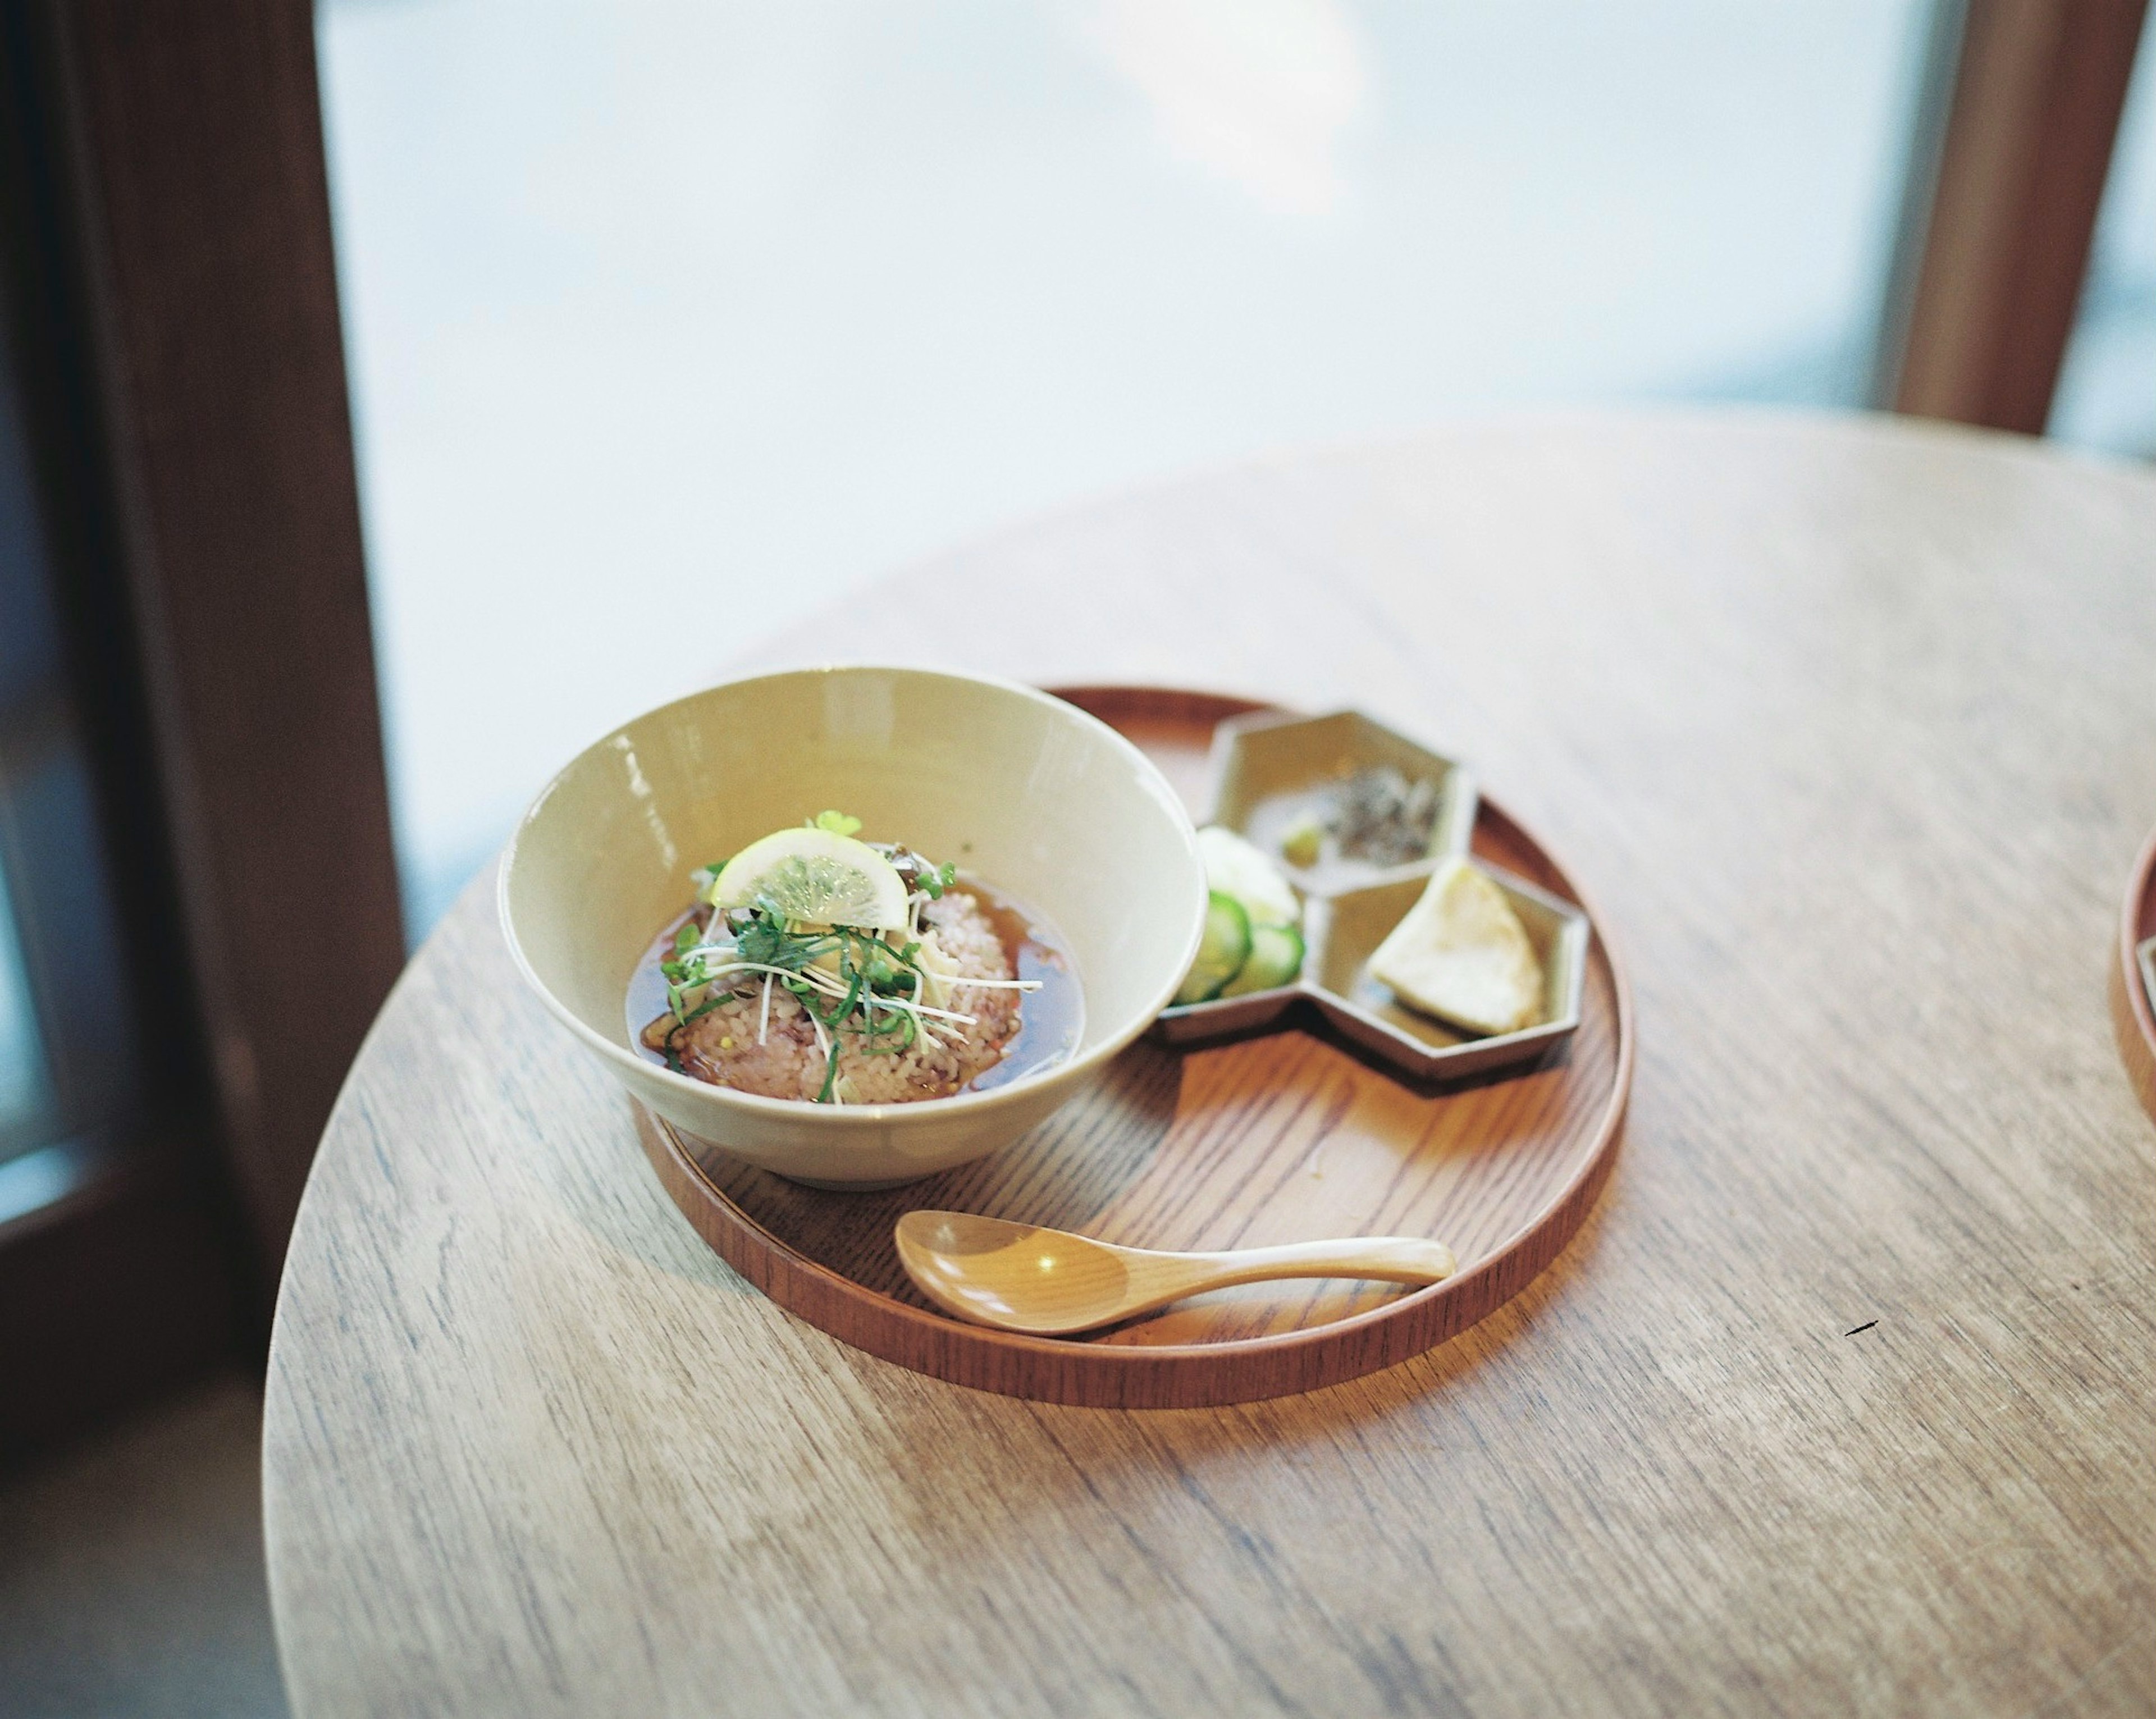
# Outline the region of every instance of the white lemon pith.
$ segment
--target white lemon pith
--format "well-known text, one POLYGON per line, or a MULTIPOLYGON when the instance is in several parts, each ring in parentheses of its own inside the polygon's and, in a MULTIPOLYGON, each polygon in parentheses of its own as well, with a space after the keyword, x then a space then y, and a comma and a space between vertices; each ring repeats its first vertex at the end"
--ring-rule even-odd
POLYGON ((1293 889, 1276 864, 1266 854, 1234 831, 1210 824, 1197 832, 1197 842, 1209 889, 1228 895, 1242 906, 1253 926, 1291 925, 1299 918, 1299 907, 1293 889))
POLYGON ((1512 905, 1498 885, 1463 858, 1454 857, 1439 866, 1419 899, 1370 957, 1368 972, 1407 1004, 1482 1034, 1514 1032, 1531 1024, 1540 1014, 1544 981, 1535 952, 1512 905))
POLYGON ((765 899, 788 921, 872 930, 896 930, 906 925, 907 887, 889 860, 865 843, 820 829, 805 827, 779 831, 750 844, 730 860, 712 883, 710 900, 720 909, 747 908, 765 899))

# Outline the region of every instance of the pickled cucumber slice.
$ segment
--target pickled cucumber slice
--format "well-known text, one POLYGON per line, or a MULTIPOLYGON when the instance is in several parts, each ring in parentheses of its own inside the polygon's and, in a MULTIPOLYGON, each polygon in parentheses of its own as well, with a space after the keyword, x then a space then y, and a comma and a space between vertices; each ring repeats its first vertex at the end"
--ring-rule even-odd
POLYGON ((1252 949, 1252 927, 1244 907, 1232 896, 1216 890, 1209 892, 1204 929, 1198 956, 1173 1002, 1178 1006, 1213 998, 1241 970, 1252 949))
POLYGON ((1291 983, 1299 974, 1305 955, 1305 942, 1300 931, 1292 925, 1253 926, 1250 952, 1240 969, 1218 994, 1225 998, 1276 988, 1291 983))

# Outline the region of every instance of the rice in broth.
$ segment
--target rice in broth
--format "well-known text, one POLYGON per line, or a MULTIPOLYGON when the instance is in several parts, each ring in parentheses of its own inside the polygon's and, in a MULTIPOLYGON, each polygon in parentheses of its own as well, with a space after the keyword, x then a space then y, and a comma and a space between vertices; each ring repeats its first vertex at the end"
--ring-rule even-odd
MULTIPOLYGON (((803 1005, 784 986, 746 973, 735 981, 727 1000, 672 1033, 671 1045, 684 1072, 713 1084, 767 1097, 814 1101, 826 1086, 828 1032, 821 1036, 803 1005)), ((938 1019, 935 1042, 922 1034, 906 1049, 867 1051, 852 1032, 837 1034, 837 1094, 844 1103, 881 1104, 952 1096, 1001 1061, 1020 1024, 1020 993, 1009 988, 959 987, 949 1008, 973 1018, 970 1024, 938 1019)), ((921 917, 961 978, 1009 981, 1016 975, 989 915, 971 893, 961 887, 926 906, 921 917)), ((643 1040, 653 1050, 665 1051, 674 1018, 666 1015, 646 1028, 643 1040)))

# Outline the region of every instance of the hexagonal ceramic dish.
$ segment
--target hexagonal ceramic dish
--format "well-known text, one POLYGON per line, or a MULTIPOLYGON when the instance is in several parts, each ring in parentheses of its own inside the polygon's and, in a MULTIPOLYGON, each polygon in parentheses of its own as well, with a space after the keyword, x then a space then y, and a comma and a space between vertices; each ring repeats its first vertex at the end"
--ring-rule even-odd
POLYGON ((1276 1026, 1299 1001, 1313 1005, 1343 1034, 1418 1079, 1453 1078, 1537 1058, 1579 1024, 1589 926, 1578 907, 1477 860, 1473 862, 1506 892, 1541 961, 1546 989, 1542 1019, 1513 1034, 1480 1038, 1404 1007, 1366 971, 1368 957, 1419 895, 1439 859, 1469 852, 1478 803, 1472 779, 1460 764, 1353 711, 1312 718, 1268 711, 1220 724, 1211 757, 1214 790, 1209 821, 1235 829, 1269 852, 1327 788, 1366 767, 1389 763, 1409 778, 1438 783, 1438 809, 1428 857, 1403 866, 1383 867, 1330 854, 1310 870, 1281 863, 1299 896, 1306 952, 1302 971, 1292 984, 1250 995, 1169 1008, 1157 1020, 1154 1036, 1170 1043, 1194 1044, 1276 1026))
MULTIPOLYGON (((1215 731, 1212 758, 1214 791, 1209 822, 1232 828, 1277 857, 1281 839, 1301 818, 1318 809, 1325 792, 1363 768, 1390 765, 1410 781, 1431 780, 1438 785, 1437 814, 1428 850, 1407 865, 1467 850, 1476 814, 1476 791, 1468 773, 1457 762, 1440 755, 1355 711, 1306 717, 1269 711, 1224 722, 1215 731)), ((1383 867, 1362 860, 1327 854, 1314 869, 1284 865, 1300 894, 1327 893, 1398 875, 1405 866, 1383 867)))
POLYGON ((1406 876, 1306 902, 1305 989, 1323 1014, 1344 1034, 1420 1078, 1455 1077, 1535 1057, 1577 1028, 1580 1017, 1589 924, 1580 909, 1493 867, 1471 861, 1505 892, 1532 945, 1543 976, 1544 993, 1539 1020, 1512 1034, 1479 1037, 1405 1007, 1366 970, 1369 957, 1420 895, 1432 867, 1426 865, 1406 876))

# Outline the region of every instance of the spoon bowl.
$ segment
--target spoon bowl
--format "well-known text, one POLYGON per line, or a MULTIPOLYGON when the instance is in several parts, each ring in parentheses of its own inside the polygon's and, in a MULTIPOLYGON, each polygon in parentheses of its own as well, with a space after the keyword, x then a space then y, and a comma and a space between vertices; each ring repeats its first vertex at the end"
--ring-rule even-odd
POLYGON ((1353 1238, 1216 1252, 1168 1252, 1114 1245, 1060 1230, 950 1211, 924 1209, 905 1214, 896 1225, 895 1239, 901 1265, 921 1293, 944 1311, 973 1323, 1034 1335, 1065 1336, 1113 1325, 1204 1291, 1276 1279, 1338 1277, 1428 1285, 1452 1275, 1457 1265, 1445 1244, 1421 1238, 1353 1238))

